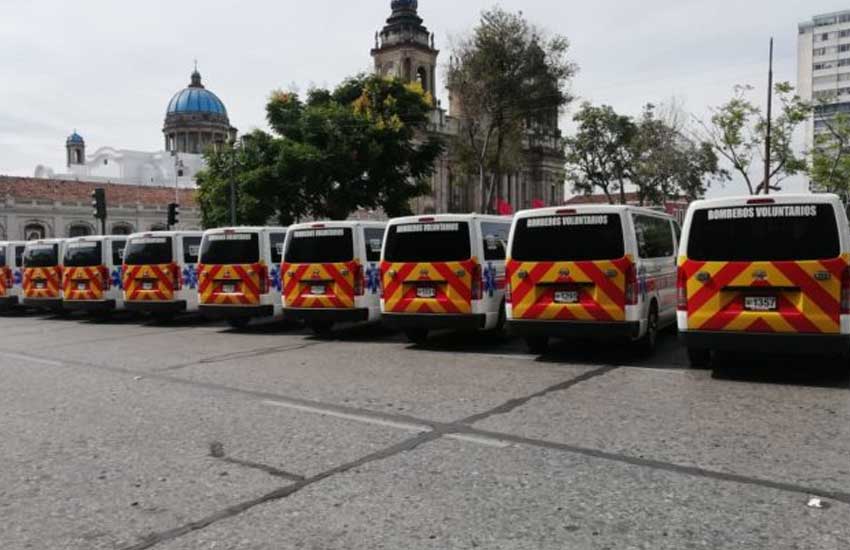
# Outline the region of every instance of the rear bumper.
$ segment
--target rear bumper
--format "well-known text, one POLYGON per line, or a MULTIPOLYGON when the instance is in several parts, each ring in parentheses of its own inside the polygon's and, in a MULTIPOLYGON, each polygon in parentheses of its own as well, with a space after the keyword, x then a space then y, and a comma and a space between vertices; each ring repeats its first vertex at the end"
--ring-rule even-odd
POLYGON ((136 302, 125 302, 125 307, 128 311, 144 313, 181 313, 187 311, 187 303, 184 299, 183 301, 158 301, 136 302))
POLYGON ((850 353, 850 335, 753 333, 690 331, 680 331, 679 336, 680 342, 689 348, 720 351, 761 352, 773 354, 845 354, 850 353))
POLYGON ((59 298, 39 299, 41 298, 24 298, 20 301, 24 306, 32 308, 58 311, 63 309, 63 300, 59 298))
POLYGON ((635 339, 639 337, 641 326, 639 322, 608 322, 586 321, 547 321, 525 320, 509 320, 506 325, 510 333, 519 336, 540 336, 561 337, 565 338, 576 337, 608 339, 635 339))
POLYGON ((62 302, 64 309, 71 311, 98 312, 106 312, 116 310, 116 300, 84 301, 70 300, 62 302))
POLYGON ((242 319, 251 318, 274 317, 274 305, 244 306, 200 305, 199 310, 203 316, 212 319, 242 319))
POLYGON ((283 320, 292 321, 319 322, 359 322, 368 321, 369 317, 369 310, 364 308, 335 309, 303 308, 283 308, 283 320))
POLYGON ((382 323, 389 328, 404 330, 413 328, 433 330, 447 329, 456 330, 476 330, 483 329, 486 324, 486 316, 482 314, 469 314, 465 315, 449 314, 400 314, 382 313, 382 323))
POLYGON ((17 296, 5 296, 0 298, 0 311, 12 308, 18 305, 19 301, 17 296))

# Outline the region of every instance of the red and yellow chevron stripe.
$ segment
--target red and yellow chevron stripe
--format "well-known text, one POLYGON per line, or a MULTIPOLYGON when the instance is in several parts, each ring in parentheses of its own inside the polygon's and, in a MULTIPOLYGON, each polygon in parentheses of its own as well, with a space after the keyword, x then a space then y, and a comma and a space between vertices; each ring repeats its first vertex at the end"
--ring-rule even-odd
POLYGON ((284 278, 283 297, 283 305, 288 308, 323 309, 344 309, 353 308, 355 304, 356 287, 362 287, 363 270, 358 262, 348 262, 344 263, 298 264, 283 263, 281 270, 284 278))
POLYGON ((511 293, 512 315, 514 319, 522 320, 602 321, 613 322, 626 320, 626 278, 628 269, 633 265, 631 258, 627 257, 617 260, 605 261, 555 262, 520 262, 509 259, 507 263, 507 275, 511 293), (556 303, 555 295, 560 291, 577 292, 577 303, 556 303))
POLYGON ((63 284, 63 299, 67 301, 93 301, 103 299, 105 286, 109 284, 108 271, 103 265, 98 267, 73 267, 64 269, 63 284))
POLYGON ((2 267, 0 270, 0 297, 5 297, 10 289, 11 284, 12 280, 12 272, 10 268, 6 267, 2 267))
POLYGON ((692 330, 775 333, 839 333, 841 328, 841 283, 843 274, 850 263, 850 254, 837 259, 824 261, 778 262, 701 262, 680 258, 681 275, 684 279, 687 300, 688 328, 692 330), (776 311, 749 311, 745 306, 747 297, 776 297, 776 311))
POLYGON ((23 274, 22 286, 25 298, 36 299, 55 299, 61 297, 60 293, 62 281, 62 269, 60 266, 37 268, 25 268, 23 274))
POLYGON ((146 265, 132 266, 125 266, 122 273, 122 280, 124 291, 124 300, 130 302, 169 301, 174 300, 174 293, 177 289, 179 278, 176 264, 165 264, 146 265))
POLYGON ((478 262, 474 259, 469 261, 453 262, 410 263, 396 263, 382 262, 381 267, 381 277, 383 289, 384 311, 388 313, 433 314, 468 314, 472 312, 472 297, 473 275, 480 272, 478 262), (426 296, 425 289, 431 296, 426 296))
POLYGON ((199 300, 202 305, 260 305, 260 296, 269 286, 267 267, 262 263, 255 264, 211 265, 199 265, 199 300))

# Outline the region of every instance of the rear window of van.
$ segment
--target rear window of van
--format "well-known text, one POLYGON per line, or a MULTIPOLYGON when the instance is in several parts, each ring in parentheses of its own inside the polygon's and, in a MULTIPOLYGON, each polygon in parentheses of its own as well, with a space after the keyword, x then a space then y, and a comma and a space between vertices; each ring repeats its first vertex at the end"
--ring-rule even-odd
POLYGON ((294 264, 315 263, 337 263, 353 261, 354 255, 353 232, 351 228, 314 228, 291 231, 291 237, 285 255, 285 262, 294 264))
POLYGON ((6 246, 0 247, 0 267, 6 267, 6 247, 4 247, 6 246))
POLYGON ((208 235, 203 239, 200 260, 201 264, 218 265, 245 264, 257 263, 260 258, 259 233, 221 233, 208 235))
POLYGON ((31 245, 26 248, 24 255, 24 263, 25 267, 53 267, 59 265, 58 256, 58 244, 40 244, 36 245, 31 245))
POLYGON ((568 215, 526 218, 518 220, 510 258, 519 261, 590 261, 620 259, 625 256, 625 247, 621 216, 617 214, 588 214, 586 215, 568 215))
POLYGON ((129 265, 137 266, 140 265, 158 265, 171 263, 173 260, 172 243, 172 237, 144 237, 131 240, 127 245, 124 251, 124 264, 129 265))
POLYGON ((694 213, 690 230, 687 253, 690 259, 700 261, 798 261, 832 259, 840 256, 840 238, 835 212, 832 206, 827 204, 812 205, 800 204, 796 205, 772 205, 709 209, 698 210, 694 213))
POLYGON ((472 257, 469 224, 465 222, 438 222, 434 223, 417 223, 394 225, 388 229, 384 254, 385 260, 391 262, 439 262, 468 260, 472 257))
POLYGON ((65 251, 63 261, 64 266, 69 267, 89 267, 98 266, 103 263, 102 245, 101 241, 91 242, 82 241, 69 243, 65 246, 65 251))
POLYGON ((15 267, 19 267, 19 268, 23 266, 23 259, 25 248, 25 246, 15 246, 15 267))

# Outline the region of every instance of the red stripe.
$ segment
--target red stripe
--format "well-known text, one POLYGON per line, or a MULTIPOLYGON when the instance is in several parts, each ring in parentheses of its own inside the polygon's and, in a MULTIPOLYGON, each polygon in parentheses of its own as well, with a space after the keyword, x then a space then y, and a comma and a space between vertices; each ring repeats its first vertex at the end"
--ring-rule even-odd
POLYGON ((601 271, 596 263, 592 262, 577 262, 577 266, 586 274, 590 277, 595 284, 600 287, 607 296, 620 308, 624 308, 626 300, 625 293, 614 285, 606 275, 601 271))
POLYGON ((834 323, 840 323, 840 303, 827 292, 806 272, 796 263, 791 262, 772 262, 772 264, 790 280, 802 289, 805 298, 810 299, 826 314, 830 317, 834 323))
POLYGON ((798 332, 807 333, 822 333, 822 331, 814 324, 801 312, 793 305, 793 303, 784 296, 780 294, 778 297, 778 304, 781 316, 798 332))
POLYGON ((512 285, 512 302, 516 304, 520 304, 529 292, 533 290, 535 286, 544 275, 554 266, 554 262, 540 262, 533 267, 525 279, 521 279, 519 284, 514 289, 512 285))
MULTIPOLYGON (((462 280, 444 263, 435 263, 431 264, 434 268, 446 281, 453 290, 459 294, 461 299, 470 304, 472 297, 470 286, 466 282, 462 280)), ((461 263, 469 277, 473 277, 474 265, 470 263, 461 263)))
POLYGON ((752 264, 744 262, 740 263, 728 263, 697 292, 688 300, 688 308, 690 312, 696 312, 701 308, 713 297, 751 265, 752 264))

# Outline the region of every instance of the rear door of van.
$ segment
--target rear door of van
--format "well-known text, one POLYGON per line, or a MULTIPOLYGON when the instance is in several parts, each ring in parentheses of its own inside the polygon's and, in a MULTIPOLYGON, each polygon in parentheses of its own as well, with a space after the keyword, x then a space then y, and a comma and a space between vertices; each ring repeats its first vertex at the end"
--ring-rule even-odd
POLYGON ((693 212, 690 224, 686 257, 680 263, 680 284, 687 313, 687 330, 781 333, 835 334, 841 332, 842 288, 848 284, 848 255, 842 252, 836 208, 831 204, 801 202, 797 204, 758 204, 700 209, 693 212))
POLYGON ((625 220, 620 212, 580 213, 574 212, 527 217, 517 220, 508 265, 508 277, 510 285, 511 318, 515 320, 584 321, 622 322, 626 320, 627 291, 627 278, 635 266, 626 249, 624 232, 625 220))
POLYGON ((264 240, 260 232, 235 229, 209 234, 203 239, 199 271, 199 300, 202 305, 229 305, 236 306, 247 305, 254 306, 260 304, 262 295, 267 293, 268 273, 261 254, 261 246, 264 240))
POLYGON ((282 270, 284 274, 284 299, 286 307, 312 309, 348 309, 355 307, 355 296, 362 294, 363 277, 362 266, 355 256, 355 230, 352 226, 338 227, 327 227, 323 224, 316 224, 312 227, 295 229, 291 233, 285 253, 282 270))
POLYGON ((480 284, 480 266, 474 261, 472 245, 473 233, 470 220, 456 221, 437 220, 433 221, 416 221, 394 224, 388 227, 381 268, 383 288, 383 311, 387 313, 426 314, 472 314, 473 284, 480 284))

